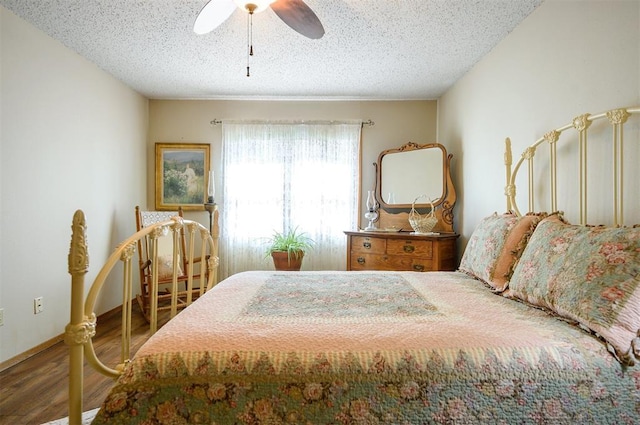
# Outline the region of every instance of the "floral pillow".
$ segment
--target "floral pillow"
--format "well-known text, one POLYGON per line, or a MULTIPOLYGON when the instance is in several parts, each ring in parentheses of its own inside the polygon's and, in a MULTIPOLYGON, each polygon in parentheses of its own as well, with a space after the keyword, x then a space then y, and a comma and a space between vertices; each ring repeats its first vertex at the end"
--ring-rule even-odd
POLYGON ((545 219, 536 228, 515 268, 509 285, 511 297, 515 297, 534 305, 546 308, 563 317, 577 321, 606 340, 621 362, 632 365, 640 359, 640 228, 613 228, 570 225, 557 220, 545 219))
MULTIPOLYGON (((159 279, 167 279, 172 278, 173 274, 173 255, 158 255, 158 275, 159 279)), ((184 273, 183 272, 179 262, 178 265, 177 275, 180 276, 184 273)))
POLYGON ((498 292, 502 292, 507 288, 513 268, 529 237, 537 224, 546 215, 542 214, 531 214, 519 217, 512 213, 500 214, 495 213, 483 219, 474 231, 464 252, 459 269, 485 282, 498 292))

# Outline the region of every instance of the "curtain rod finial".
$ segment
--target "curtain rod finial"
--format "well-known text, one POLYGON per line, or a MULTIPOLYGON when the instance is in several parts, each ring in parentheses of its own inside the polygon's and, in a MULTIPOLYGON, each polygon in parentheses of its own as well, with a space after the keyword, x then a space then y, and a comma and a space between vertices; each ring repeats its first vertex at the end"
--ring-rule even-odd
POLYGON ((375 124, 375 122, 370 119, 368 120, 362 122, 363 127, 364 125, 369 126, 374 126, 375 124))
POLYGON ((212 119, 214 120, 210 121, 210 125, 212 126, 216 126, 217 125, 222 124, 222 121, 217 119, 212 119))

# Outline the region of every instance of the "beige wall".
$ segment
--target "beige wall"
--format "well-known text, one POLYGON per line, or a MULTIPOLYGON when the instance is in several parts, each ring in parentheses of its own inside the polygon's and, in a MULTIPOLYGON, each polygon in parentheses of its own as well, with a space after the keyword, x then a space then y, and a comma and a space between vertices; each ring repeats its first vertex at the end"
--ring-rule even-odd
MULTIPOLYGON (((146 153, 148 101, 90 63, 5 9, 0 7, 0 257, 0 308, 4 308, 4 326, 0 327, 0 363, 62 334, 69 319, 70 278, 67 271, 71 219, 76 208, 83 209, 87 215, 90 250, 90 278, 94 277, 98 267, 113 249, 116 243, 135 230, 133 206, 146 196, 146 153), (33 312, 33 298, 43 296, 46 310, 36 316, 33 312)), ((112 308, 118 303, 118 295, 108 293, 98 312, 112 308)))
POLYGON ((449 144, 451 152, 459 159, 454 171, 460 202, 457 209, 457 228, 463 235, 462 247, 481 218, 493 212, 507 210, 503 192, 504 185, 503 144, 506 137, 511 138, 515 155, 548 131, 569 123, 573 117, 586 112, 597 113, 611 108, 640 105, 640 1, 585 1, 547 0, 439 100, 439 139, 449 144))
MULTIPOLYGON (((149 108, 149 144, 147 148, 148 157, 147 200, 149 206, 153 208, 154 180, 154 144, 158 142, 210 143, 212 147, 212 164, 216 176, 221 176, 221 126, 210 126, 212 119, 301 120, 337 120, 354 119, 371 120, 375 122, 375 126, 364 126, 362 133, 362 184, 365 189, 362 202, 366 201, 366 188, 373 188, 375 175, 373 164, 382 150, 399 146, 409 141, 420 143, 428 143, 436 141, 436 125, 437 101, 344 102, 280 101, 197 101, 151 100, 149 108)), ((206 213, 184 214, 205 223, 207 219, 206 213)), ((223 181, 216 178, 216 193, 221 194, 223 181)), ((216 202, 221 203, 221 199, 217 196, 216 202)), ((221 222, 222 233, 225 225, 221 222)))

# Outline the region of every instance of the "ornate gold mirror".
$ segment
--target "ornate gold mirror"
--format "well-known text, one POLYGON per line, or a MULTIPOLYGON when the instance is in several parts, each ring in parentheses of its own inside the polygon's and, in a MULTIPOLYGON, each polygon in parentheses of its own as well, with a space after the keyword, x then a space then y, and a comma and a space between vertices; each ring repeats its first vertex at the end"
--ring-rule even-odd
POLYGON ((376 163, 376 199, 380 206, 380 213, 378 227, 383 228, 399 228, 410 231, 411 227, 408 222, 408 215, 414 201, 416 210, 420 212, 430 212, 432 201, 438 221, 434 231, 438 232, 453 232, 453 207, 456 200, 456 196, 450 173, 450 163, 452 155, 447 154, 446 148, 438 143, 420 145, 413 142, 409 142, 395 149, 389 149, 381 152, 376 163))

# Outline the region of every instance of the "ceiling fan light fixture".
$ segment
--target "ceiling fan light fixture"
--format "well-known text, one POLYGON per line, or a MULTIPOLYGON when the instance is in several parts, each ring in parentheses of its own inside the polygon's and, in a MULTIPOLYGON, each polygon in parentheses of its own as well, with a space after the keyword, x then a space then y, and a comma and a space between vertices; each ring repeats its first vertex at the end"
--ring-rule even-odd
POLYGON ((257 13, 262 11, 268 8, 271 4, 275 2, 275 0, 253 0, 249 1, 243 0, 233 0, 239 8, 244 11, 248 11, 250 13, 257 13))

